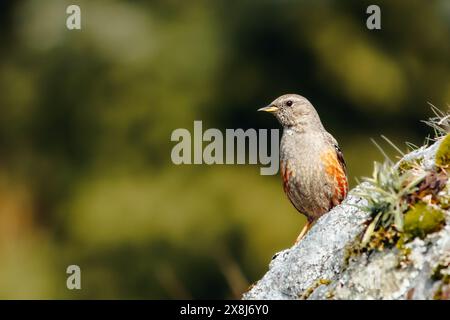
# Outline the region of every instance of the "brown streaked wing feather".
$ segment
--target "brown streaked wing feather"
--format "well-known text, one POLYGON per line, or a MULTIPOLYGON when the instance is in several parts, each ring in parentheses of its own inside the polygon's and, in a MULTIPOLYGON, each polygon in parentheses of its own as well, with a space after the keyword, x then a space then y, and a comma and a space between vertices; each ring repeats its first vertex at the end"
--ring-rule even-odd
POLYGON ((347 175, 347 168, 346 163, 344 158, 343 153, 339 146, 336 144, 334 144, 335 150, 336 150, 337 158, 340 164, 343 169, 345 175, 347 175))
POLYGON ((336 152, 336 156, 340 166, 341 170, 338 171, 336 179, 338 184, 339 194, 338 200, 339 204, 344 200, 347 195, 348 191, 348 187, 347 172, 346 164, 344 159, 342 150, 341 150, 337 144, 334 144, 334 145, 336 152))
POLYGON ((335 206, 341 203, 345 198, 347 194, 348 190, 348 184, 346 172, 346 166, 341 151, 334 145, 332 150, 331 148, 322 155, 322 160, 324 164, 326 172, 335 183, 335 187, 330 202, 331 207, 335 206))

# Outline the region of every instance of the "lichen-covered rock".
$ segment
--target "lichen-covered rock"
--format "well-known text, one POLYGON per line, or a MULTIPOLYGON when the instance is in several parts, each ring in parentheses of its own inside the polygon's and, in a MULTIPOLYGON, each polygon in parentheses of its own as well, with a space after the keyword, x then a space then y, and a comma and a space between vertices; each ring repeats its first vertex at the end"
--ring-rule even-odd
MULTIPOLYGON (((248 292, 243 295, 243 299, 437 299, 448 299, 450 295, 450 216, 448 208, 442 208, 446 221, 441 229, 427 234, 422 237, 417 237, 401 246, 386 247, 381 250, 370 250, 356 253, 352 252, 352 246, 357 242, 371 217, 369 212, 361 208, 366 204, 366 200, 356 196, 359 186, 351 192, 346 200, 327 214, 322 216, 302 240, 291 248, 278 253, 270 263, 269 270, 248 292)), ((423 147, 405 156, 399 164, 419 159, 424 169, 430 170, 434 167, 436 154, 440 143, 445 139, 441 139, 429 147, 423 147)), ((448 193, 450 188, 446 187, 442 192, 448 193)))

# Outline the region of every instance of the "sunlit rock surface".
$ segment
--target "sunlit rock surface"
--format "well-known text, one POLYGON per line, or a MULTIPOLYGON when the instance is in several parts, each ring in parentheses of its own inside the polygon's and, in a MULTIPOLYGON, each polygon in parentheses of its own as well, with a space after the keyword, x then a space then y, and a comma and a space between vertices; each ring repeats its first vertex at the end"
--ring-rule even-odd
MULTIPOLYGON (((446 211, 446 226, 438 232, 430 234, 424 239, 417 238, 404 246, 411 249, 406 259, 396 247, 350 256, 350 248, 359 234, 363 231, 370 214, 358 208, 366 202, 351 192, 348 198, 340 205, 321 218, 298 244, 277 254, 270 264, 268 272, 249 291, 243 295, 243 299, 431 299, 436 298, 449 299, 450 289, 443 279, 433 276, 437 267, 449 272, 450 254, 450 213, 446 211)), ((427 169, 432 169, 434 162, 434 158, 439 142, 427 148, 424 147, 405 156, 407 160, 423 158, 423 166, 427 169)))

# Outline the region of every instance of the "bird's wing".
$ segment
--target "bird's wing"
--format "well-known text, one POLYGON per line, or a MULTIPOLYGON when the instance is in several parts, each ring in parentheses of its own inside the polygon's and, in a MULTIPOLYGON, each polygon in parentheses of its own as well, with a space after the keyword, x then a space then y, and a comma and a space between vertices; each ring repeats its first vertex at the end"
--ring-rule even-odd
POLYGON ((334 147, 336 151, 337 158, 344 171, 344 174, 347 175, 347 168, 346 163, 344 158, 343 153, 338 144, 336 143, 334 146, 334 147))
POLYGON ((343 153, 336 141, 331 135, 327 133, 327 137, 332 147, 324 153, 323 159, 327 173, 330 177, 335 183, 335 187, 333 191, 332 198, 332 202, 333 206, 340 204, 344 200, 347 195, 348 191, 348 187, 347 172, 346 164, 343 155, 343 153))

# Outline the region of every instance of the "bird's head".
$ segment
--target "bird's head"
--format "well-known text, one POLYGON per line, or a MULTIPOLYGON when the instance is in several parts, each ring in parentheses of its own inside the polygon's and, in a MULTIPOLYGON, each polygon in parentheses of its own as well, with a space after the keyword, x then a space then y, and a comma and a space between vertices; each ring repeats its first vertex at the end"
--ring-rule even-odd
POLYGON ((307 99, 297 94, 287 94, 279 97, 267 106, 257 110, 273 113, 283 127, 291 127, 295 126, 308 127, 322 127, 319 117, 315 109, 307 99))

